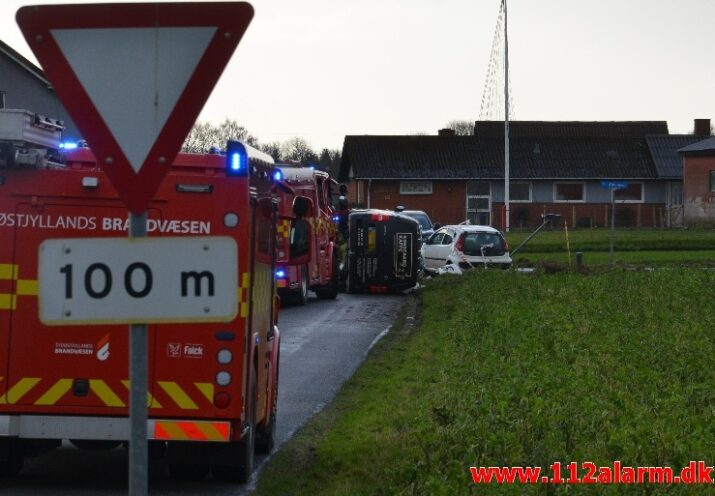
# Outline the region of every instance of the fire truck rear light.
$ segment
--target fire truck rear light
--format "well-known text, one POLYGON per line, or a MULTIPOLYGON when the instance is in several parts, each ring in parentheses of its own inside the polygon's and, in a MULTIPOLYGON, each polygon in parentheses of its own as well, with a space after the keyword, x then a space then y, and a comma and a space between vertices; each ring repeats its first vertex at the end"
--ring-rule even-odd
POLYGON ((229 228, 235 228, 239 223, 239 217, 236 213, 230 212, 229 212, 224 215, 224 225, 229 228))
POLYGON ((231 331, 218 331, 215 336, 216 340, 221 341, 234 341, 235 339, 235 333, 231 331))
POLYGON ((219 392, 214 395, 214 405, 218 408, 224 409, 229 407, 231 402, 231 397, 229 393, 225 392, 219 392))
POLYGON ((227 145, 226 168, 227 174, 231 176, 242 176, 244 177, 248 175, 248 152, 242 143, 235 141, 229 141, 227 145))
POLYGON ((369 289, 370 293, 375 294, 385 294, 389 291, 387 286, 374 286, 374 285, 369 287, 369 289))
POLYGON ((224 387, 229 385, 231 382, 231 375, 229 372, 225 371, 221 371, 217 373, 216 378, 215 380, 217 385, 224 387))
POLYGON ((99 184, 99 181, 97 177, 83 177, 82 180, 82 186, 87 189, 94 189, 98 188, 99 184))
POLYGON ((217 360, 219 364, 226 365, 231 363, 233 357, 232 352, 228 349, 220 349, 218 352, 217 356, 217 360))
POLYGON ((207 184, 176 184, 176 191, 184 193, 202 193, 206 194, 208 193, 212 193, 213 189, 213 185, 207 184))

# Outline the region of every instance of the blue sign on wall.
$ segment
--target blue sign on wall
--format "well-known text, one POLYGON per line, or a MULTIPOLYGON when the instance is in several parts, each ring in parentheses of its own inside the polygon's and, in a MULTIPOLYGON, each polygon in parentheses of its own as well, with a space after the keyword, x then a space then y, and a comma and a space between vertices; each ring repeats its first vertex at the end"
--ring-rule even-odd
POLYGON ((627 189, 629 185, 629 181, 614 181, 602 180, 601 183, 601 187, 605 189, 611 189, 618 190, 627 189))

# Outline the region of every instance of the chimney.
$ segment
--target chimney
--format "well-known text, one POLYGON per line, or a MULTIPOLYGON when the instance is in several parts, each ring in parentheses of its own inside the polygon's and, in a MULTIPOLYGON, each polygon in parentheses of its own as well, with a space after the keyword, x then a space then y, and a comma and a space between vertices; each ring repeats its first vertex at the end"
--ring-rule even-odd
POLYGON ((693 134, 696 135, 709 136, 711 133, 710 123, 710 119, 694 119, 694 130, 693 134))
MULTIPOLYGON (((438 136, 455 136, 457 132, 453 129, 449 128, 446 128, 438 130, 438 136)), ((708 134, 709 132, 709 127, 708 129, 708 134)))

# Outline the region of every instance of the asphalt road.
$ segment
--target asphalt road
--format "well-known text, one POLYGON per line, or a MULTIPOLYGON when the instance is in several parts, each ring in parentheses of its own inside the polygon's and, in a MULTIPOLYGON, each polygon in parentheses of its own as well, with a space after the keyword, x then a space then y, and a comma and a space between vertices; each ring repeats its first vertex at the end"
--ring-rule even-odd
MULTIPOLYGON (((312 415, 320 410, 329 402, 345 380, 351 376, 376 340, 393 322, 404 300, 401 296, 339 294, 337 301, 322 301, 312 297, 307 306, 286 308, 281 313, 279 324, 282 333, 277 434, 277 448, 290 438, 312 415)), ((127 450, 120 448, 107 452, 93 452, 81 451, 66 443, 59 449, 27 461, 22 473, 16 478, 0 480, 0 494, 9 496, 50 495, 115 495, 127 494, 127 450)), ((232 485, 209 480, 189 483, 175 481, 167 476, 165 463, 157 462, 150 467, 150 493, 158 495, 234 495, 249 494, 268 457, 262 456, 257 459, 257 470, 248 485, 232 485)))

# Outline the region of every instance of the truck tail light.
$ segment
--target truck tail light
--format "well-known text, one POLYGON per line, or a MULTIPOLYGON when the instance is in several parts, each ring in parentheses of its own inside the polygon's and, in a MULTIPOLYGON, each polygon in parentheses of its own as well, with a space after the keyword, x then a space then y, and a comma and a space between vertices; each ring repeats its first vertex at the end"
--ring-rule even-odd
POLYGON ((233 355, 231 351, 229 349, 223 348, 218 351, 217 356, 217 360, 219 364, 226 365, 231 363, 232 361, 233 355))
POLYGON ((214 405, 218 408, 224 409, 229 407, 231 403, 231 397, 229 393, 225 392, 219 392, 214 394, 214 405))
POLYGON ((463 246, 463 241, 464 235, 461 235, 458 239, 455 245, 455 249, 459 252, 462 252, 463 246))
POLYGON ((219 371, 216 376, 215 380, 216 384, 222 387, 224 387, 228 386, 231 382, 231 375, 229 372, 225 371, 219 371))

